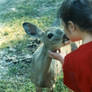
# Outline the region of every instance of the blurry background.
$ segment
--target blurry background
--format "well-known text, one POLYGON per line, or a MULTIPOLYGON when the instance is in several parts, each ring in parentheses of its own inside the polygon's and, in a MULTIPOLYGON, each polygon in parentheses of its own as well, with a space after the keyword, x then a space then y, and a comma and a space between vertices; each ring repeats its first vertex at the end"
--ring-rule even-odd
MULTIPOLYGON (((40 44, 41 43, 39 39, 33 39, 28 36, 27 36, 22 27, 22 23, 25 22, 30 22, 35 24, 39 27, 44 30, 52 24, 56 17, 57 11, 61 4, 62 0, 0 0, 0 92, 35 92, 35 88, 33 84, 31 83, 30 78, 30 70, 31 56, 40 44)), ((63 74, 61 74, 58 78, 55 89, 53 90, 56 92, 67 92, 67 90, 65 86, 64 86, 62 82, 63 74)), ((65 50, 67 51, 66 52, 71 49, 69 48, 65 50)), ((45 92, 45 90, 43 91, 45 92)))

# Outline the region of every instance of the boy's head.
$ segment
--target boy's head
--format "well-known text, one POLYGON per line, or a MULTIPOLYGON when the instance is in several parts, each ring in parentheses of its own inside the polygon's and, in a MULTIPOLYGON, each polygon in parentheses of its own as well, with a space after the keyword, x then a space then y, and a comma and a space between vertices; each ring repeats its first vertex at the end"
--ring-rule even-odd
MULTIPOLYGON (((66 30, 67 28, 70 32, 72 30, 70 29, 74 30, 78 30, 76 31, 81 30, 83 32, 89 33, 92 34, 92 0, 64 0, 59 10, 59 16, 62 20, 66 30)), ((75 38, 77 36, 77 32, 76 35, 74 33, 75 38)), ((80 39, 82 38, 77 38, 80 39)))

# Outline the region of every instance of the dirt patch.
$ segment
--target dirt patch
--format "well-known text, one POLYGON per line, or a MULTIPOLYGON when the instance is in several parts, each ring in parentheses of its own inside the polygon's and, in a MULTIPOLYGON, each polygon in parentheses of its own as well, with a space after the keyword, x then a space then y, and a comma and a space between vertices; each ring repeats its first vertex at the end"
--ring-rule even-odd
POLYGON ((30 66, 32 59, 32 55, 39 45, 40 43, 41 42, 37 39, 33 39, 35 40, 30 40, 30 43, 29 40, 25 47, 27 48, 25 49, 29 51, 25 53, 23 50, 19 51, 18 47, 22 46, 20 45, 21 43, 13 47, 9 47, 5 48, 4 49, 0 51, 0 79, 6 79, 11 78, 15 76, 19 76, 20 78, 20 76, 24 77, 28 77, 28 78, 30 77, 30 73, 28 73, 30 70, 30 66))

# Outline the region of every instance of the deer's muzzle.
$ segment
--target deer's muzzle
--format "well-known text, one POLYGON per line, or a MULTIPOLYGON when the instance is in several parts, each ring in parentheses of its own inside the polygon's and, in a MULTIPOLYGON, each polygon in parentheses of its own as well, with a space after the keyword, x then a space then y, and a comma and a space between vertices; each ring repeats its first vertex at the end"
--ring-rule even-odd
POLYGON ((70 40, 64 33, 63 39, 63 43, 64 43, 69 40, 70 40))

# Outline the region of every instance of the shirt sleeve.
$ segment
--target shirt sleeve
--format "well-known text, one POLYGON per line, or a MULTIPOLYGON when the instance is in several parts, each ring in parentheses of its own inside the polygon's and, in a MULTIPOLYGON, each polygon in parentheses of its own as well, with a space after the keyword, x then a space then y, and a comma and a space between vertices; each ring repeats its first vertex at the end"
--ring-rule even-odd
POLYGON ((69 55, 67 55, 64 60, 63 69, 64 78, 63 81, 65 85, 71 89, 76 92, 80 92, 78 89, 75 78, 75 75, 73 69, 73 65, 69 55))

